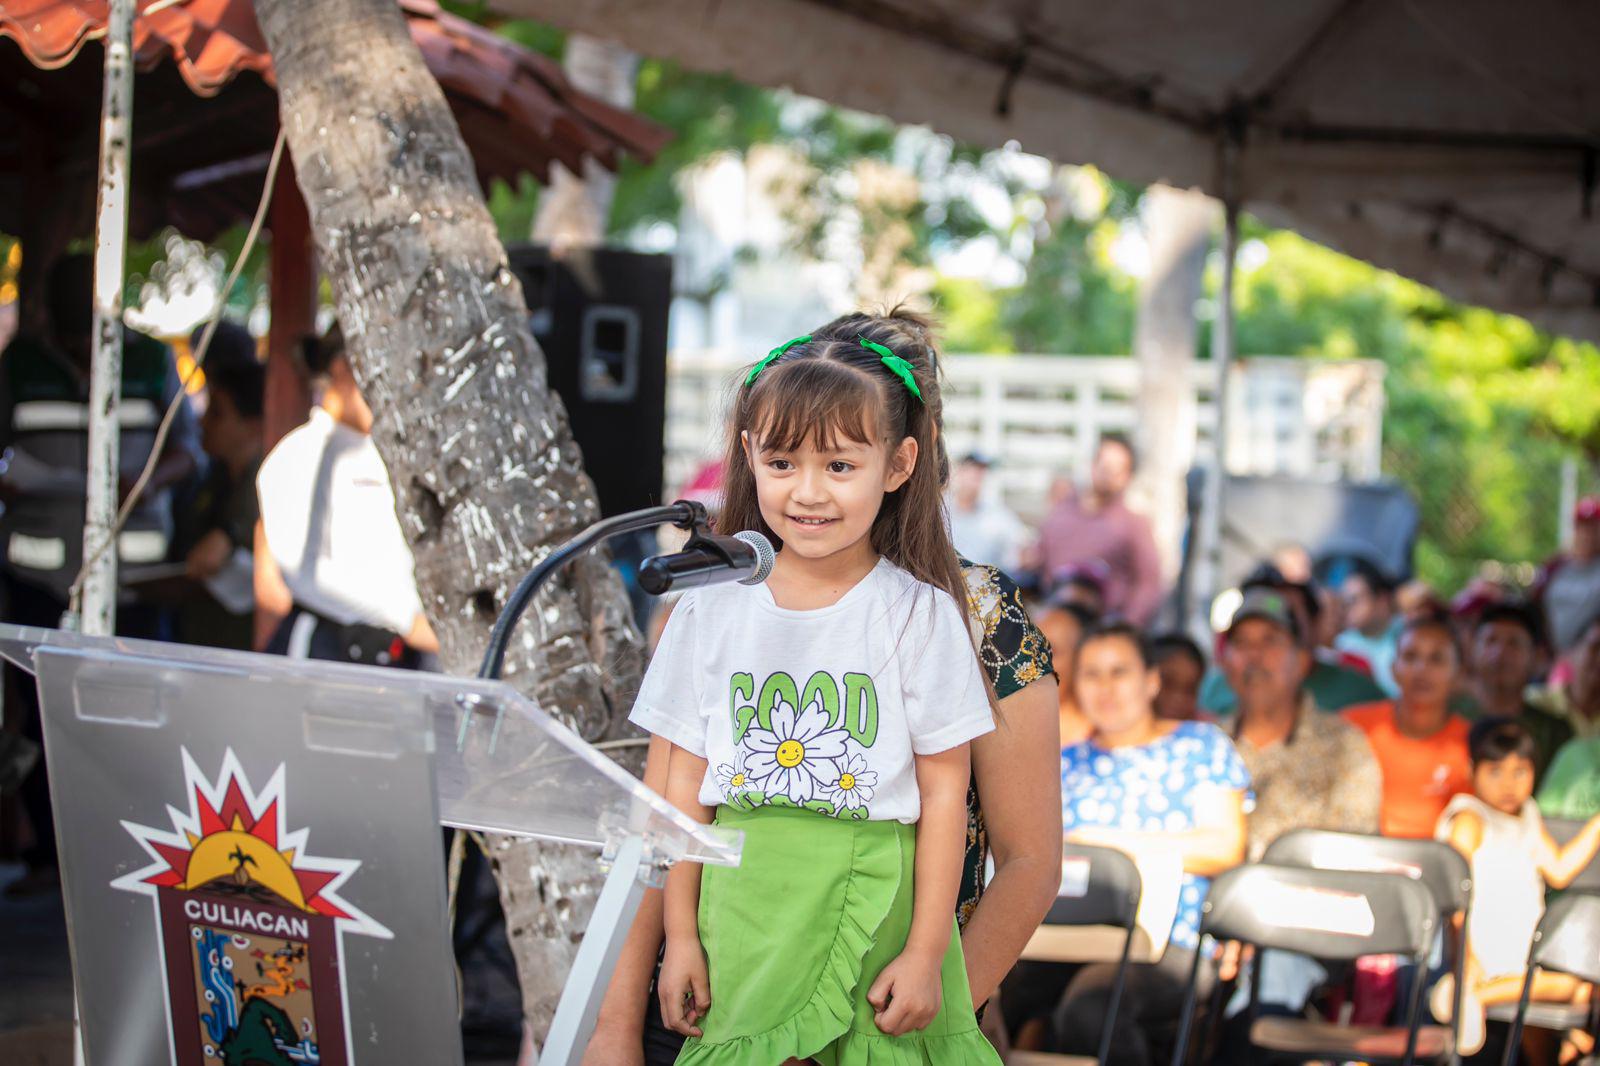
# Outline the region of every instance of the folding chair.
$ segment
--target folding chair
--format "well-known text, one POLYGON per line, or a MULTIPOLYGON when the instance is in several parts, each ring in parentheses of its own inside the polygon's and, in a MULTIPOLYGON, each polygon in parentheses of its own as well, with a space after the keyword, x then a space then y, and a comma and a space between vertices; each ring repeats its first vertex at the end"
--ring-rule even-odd
MULTIPOLYGON (((1515 1066, 1518 1060, 1522 1032, 1530 1010, 1531 987, 1536 970, 1542 969, 1570 974, 1590 983, 1600 983, 1600 895, 1588 892, 1565 894, 1549 905, 1534 935, 1522 993, 1512 1023, 1510 1038, 1505 1053, 1504 1066, 1515 1066)), ((1589 1010, 1577 1008, 1585 1017, 1579 1024, 1595 1035, 1594 1005, 1589 1010)))
MULTIPOLYGON (((1460 1007, 1464 986, 1466 947, 1466 915, 1471 905, 1473 887, 1469 862, 1449 844, 1432 840, 1406 839, 1308 829, 1288 831, 1269 844, 1262 861, 1269 864, 1328 870, 1398 873, 1417 879, 1432 893, 1443 929, 1455 929, 1451 919, 1462 916, 1455 937, 1446 937, 1455 983, 1455 1000, 1451 1027, 1422 1026, 1418 1041, 1431 1047, 1440 1037, 1448 1038, 1452 1051, 1459 1042, 1460 1007)), ((1416 975, 1419 982, 1426 978, 1426 967, 1416 975)))
POLYGON ((1017 1050, 1008 1057, 1009 1066, 1105 1066, 1111 1047, 1113 1030, 1137 933, 1136 921, 1142 890, 1141 877, 1132 859, 1122 852, 1104 847, 1068 844, 1063 849, 1063 882, 1060 894, 1022 954, 1024 960, 1071 963, 1117 960, 1117 970, 1096 1058, 1017 1050), (1109 927, 1118 934, 1119 948, 1110 937, 1093 935, 1089 927, 1109 927))
MULTIPOLYGON (((1568 1004, 1544 1003, 1532 1003, 1525 1014, 1522 1025, 1561 1031, 1588 1027, 1591 1023, 1591 1008, 1568 1004)), ((1600 855, 1579 873, 1566 892, 1600 892, 1600 855)), ((1558 844, 1565 844, 1582 829, 1585 823, 1577 820, 1545 819, 1544 823, 1547 830, 1558 844)), ((1499 1004, 1488 1009, 1487 1016, 1490 1020, 1509 1024, 1515 1021, 1517 1009, 1513 1004, 1499 1004)))
MULTIPOLYGON (((1404 1027, 1345 1027, 1294 1018, 1258 1018, 1262 949, 1276 949, 1333 961, 1347 961, 1370 955, 1403 955, 1423 966, 1437 929, 1439 908, 1422 882, 1401 874, 1323 870, 1256 864, 1229 870, 1214 881, 1202 909, 1201 934, 1217 940, 1236 940, 1257 948, 1248 1019, 1250 1043, 1278 1061, 1359 1061, 1410 1066, 1417 1061, 1438 1062, 1450 1056, 1451 1048, 1441 1029, 1423 1046, 1419 1032, 1423 996, 1421 982, 1414 985, 1404 1027)), ((1189 979, 1172 1066, 1183 1066, 1193 1020, 1201 953, 1197 953, 1189 979)))

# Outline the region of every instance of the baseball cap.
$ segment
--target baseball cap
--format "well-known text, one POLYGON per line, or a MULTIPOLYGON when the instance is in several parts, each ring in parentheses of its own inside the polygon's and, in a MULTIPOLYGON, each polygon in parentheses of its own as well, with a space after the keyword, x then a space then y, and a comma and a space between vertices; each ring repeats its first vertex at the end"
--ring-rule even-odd
POLYGON ((1579 499, 1574 509, 1574 520, 1578 522, 1600 521, 1600 496, 1590 496, 1579 499))
POLYGON ((1506 597, 1497 584, 1479 578, 1473 580, 1452 599, 1449 606, 1451 614, 1464 619, 1476 617, 1489 607, 1502 603, 1506 597))
POLYGON ((1260 619, 1276 624, 1298 642, 1300 638, 1299 624, 1286 593, 1277 589, 1264 586, 1252 586, 1243 590, 1241 602, 1228 624, 1225 635, 1230 635, 1241 622, 1251 619, 1260 619))

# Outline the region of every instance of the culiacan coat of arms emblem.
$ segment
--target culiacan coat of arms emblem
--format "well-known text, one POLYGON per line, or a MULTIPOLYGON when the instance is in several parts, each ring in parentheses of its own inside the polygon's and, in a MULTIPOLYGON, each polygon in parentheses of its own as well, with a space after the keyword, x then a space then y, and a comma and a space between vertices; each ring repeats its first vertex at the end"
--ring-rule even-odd
POLYGON ((171 829, 121 823, 154 861, 111 882, 113 888, 150 896, 159 926, 173 1063, 177 1066, 348 1066, 351 1061, 348 1004, 344 983, 342 938, 346 933, 388 939, 393 935, 340 894, 361 865, 359 860, 312 856, 308 849, 309 827, 289 831, 284 766, 280 764, 259 791, 252 788, 231 748, 224 754, 219 774, 211 779, 183 748, 185 810, 168 805, 171 829))

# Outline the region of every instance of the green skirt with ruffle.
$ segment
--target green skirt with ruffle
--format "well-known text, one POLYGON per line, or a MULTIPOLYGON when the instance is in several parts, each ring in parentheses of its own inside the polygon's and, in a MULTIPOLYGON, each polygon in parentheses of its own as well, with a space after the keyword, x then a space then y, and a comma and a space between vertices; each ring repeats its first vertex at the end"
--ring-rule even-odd
POLYGON ((699 910, 700 939, 708 957, 711 1007, 700 1023, 704 1036, 688 1040, 677 1060, 678 1066, 778 1066, 789 1058, 812 1059, 824 1066, 999 1066, 1000 1058, 977 1027, 958 934, 954 932, 941 969, 943 990, 941 1012, 927 1028, 892 1038, 878 1030, 866 994, 879 972, 901 952, 908 937, 913 911, 915 827, 894 821, 847 821, 805 810, 769 806, 748 812, 725 806, 718 808, 716 823, 745 831, 741 865, 703 868, 699 910))

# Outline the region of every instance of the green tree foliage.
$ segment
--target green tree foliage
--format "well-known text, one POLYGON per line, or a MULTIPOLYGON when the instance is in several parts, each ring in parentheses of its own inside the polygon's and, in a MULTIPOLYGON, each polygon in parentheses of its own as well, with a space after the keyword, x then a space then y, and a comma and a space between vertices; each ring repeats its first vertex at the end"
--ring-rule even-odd
POLYGON ((1005 322, 1016 339, 1018 350, 1037 352, 1072 352, 1084 354, 1121 354, 1131 351, 1137 302, 1137 286, 1134 280, 1114 268, 1105 249, 1116 233, 1117 223, 1107 220, 1090 223, 1069 217, 1051 227, 1045 238, 1036 247, 1027 267, 1026 279, 1005 302, 1005 322))
POLYGON ((655 221, 676 224, 681 204, 678 181, 682 169, 723 153, 741 154, 753 146, 786 140, 780 117, 781 105, 777 94, 737 82, 727 76, 696 73, 667 60, 642 60, 636 86, 635 111, 673 131, 673 138, 649 165, 625 158, 621 171, 609 227, 612 234, 624 234, 655 221))
POLYGON ((1460 588, 1485 561, 1538 562, 1554 551, 1558 542, 1560 468, 1575 449, 1593 462, 1600 454, 1600 352, 1593 346, 1543 334, 1522 319, 1452 303, 1434 290, 1321 247, 1291 233, 1258 229, 1249 235, 1266 243, 1268 266, 1240 276, 1237 332, 1239 354, 1281 354, 1328 358, 1375 358, 1387 366, 1384 469, 1412 492, 1422 508, 1423 530, 1417 561, 1418 574, 1444 591, 1460 588))

